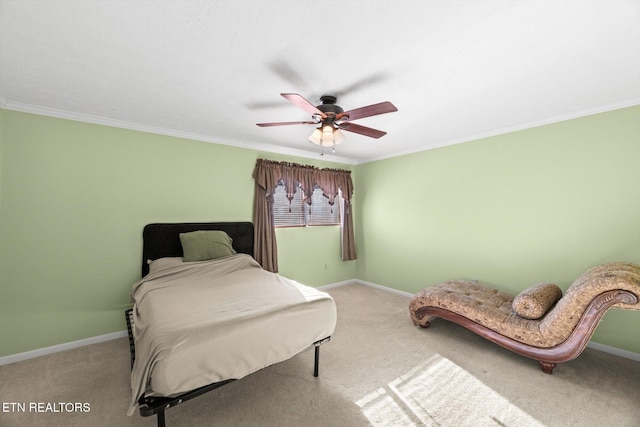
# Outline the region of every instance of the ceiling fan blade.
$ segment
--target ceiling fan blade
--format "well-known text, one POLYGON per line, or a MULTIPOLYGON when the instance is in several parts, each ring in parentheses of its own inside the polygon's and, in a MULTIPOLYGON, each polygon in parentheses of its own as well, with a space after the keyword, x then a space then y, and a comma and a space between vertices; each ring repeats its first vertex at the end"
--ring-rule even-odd
POLYGON ((291 86, 300 89, 307 89, 308 83, 304 74, 295 69, 287 59, 279 58, 271 61, 268 65, 272 72, 281 78, 291 86))
POLYGON ((288 107, 288 105, 283 103, 279 101, 257 101, 243 104, 249 109, 252 110, 267 109, 271 109, 284 107, 288 107))
POLYGON ((349 122, 347 122, 339 125, 338 127, 342 130, 360 134, 377 139, 387 134, 386 132, 349 122))
POLYGON ((299 107, 303 109, 313 115, 316 114, 320 115, 322 118, 326 118, 325 114, 315 106, 299 94, 293 93, 281 93, 281 95, 294 104, 299 107))
POLYGON ((310 124, 317 124, 317 122, 311 121, 297 121, 293 122, 281 122, 263 123, 259 123, 256 125, 262 127, 281 126, 291 125, 310 124))
POLYGON ((371 75, 340 89, 330 91, 327 93, 330 93, 338 98, 344 97, 346 95, 360 90, 364 87, 366 87, 382 81, 386 79, 386 75, 381 72, 371 75))
POLYGON ((397 108, 390 102, 386 101, 380 103, 358 108, 339 114, 336 118, 338 120, 349 120, 349 121, 371 116, 393 112, 397 111, 397 108))

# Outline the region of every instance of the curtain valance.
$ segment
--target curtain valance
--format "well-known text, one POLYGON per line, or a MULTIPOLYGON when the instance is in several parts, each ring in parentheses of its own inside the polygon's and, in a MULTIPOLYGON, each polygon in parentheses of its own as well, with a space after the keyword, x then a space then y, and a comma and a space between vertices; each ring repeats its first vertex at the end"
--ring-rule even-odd
POLYGON ((283 181, 288 200, 292 200, 297 190, 299 184, 304 192, 305 202, 311 206, 311 196, 316 185, 320 188, 330 204, 334 204, 337 196, 341 193, 341 230, 342 260, 356 260, 351 204, 351 200, 354 189, 350 171, 340 169, 324 168, 287 162, 277 162, 258 158, 253 174, 255 182, 254 211, 255 248, 254 255, 259 263, 267 270, 277 272, 277 249, 275 231, 273 220, 273 195, 279 182, 283 181))
POLYGON ((351 171, 342 169, 320 168, 313 166, 287 162, 277 162, 258 158, 254 171, 253 176, 257 184, 265 190, 269 196, 273 194, 279 182, 283 181, 287 197, 291 200, 296 192, 299 183, 305 194, 305 202, 311 205, 311 195, 316 185, 322 189, 323 193, 329 200, 329 204, 333 205, 340 189, 343 197, 350 203, 353 192, 353 185, 351 177, 351 171))

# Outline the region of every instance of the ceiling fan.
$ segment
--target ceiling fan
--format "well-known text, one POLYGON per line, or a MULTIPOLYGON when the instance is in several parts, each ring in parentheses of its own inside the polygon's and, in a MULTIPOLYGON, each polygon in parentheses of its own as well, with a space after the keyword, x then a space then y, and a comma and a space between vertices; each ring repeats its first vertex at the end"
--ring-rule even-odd
POLYGON ((337 98, 331 95, 324 95, 320 97, 321 104, 316 106, 300 95, 295 93, 281 93, 282 96, 297 106, 312 114, 312 121, 306 121, 265 123, 258 123, 257 125, 263 127, 308 124, 319 125, 314 131, 309 138, 311 142, 322 147, 329 146, 334 150, 336 145, 342 142, 343 138, 341 130, 360 134, 368 137, 377 138, 384 136, 386 132, 357 124, 351 122, 358 119, 398 111, 392 103, 387 101, 346 111, 336 104, 337 98))

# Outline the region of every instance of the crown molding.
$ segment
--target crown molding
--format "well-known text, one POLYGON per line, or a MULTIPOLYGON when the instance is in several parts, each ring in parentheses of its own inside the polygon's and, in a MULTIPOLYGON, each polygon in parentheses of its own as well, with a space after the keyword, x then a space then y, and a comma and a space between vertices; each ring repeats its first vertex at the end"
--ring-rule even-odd
MULTIPOLYGON (((260 151, 313 159, 317 160, 320 155, 306 151, 269 144, 259 143, 253 143, 223 138, 213 137, 205 135, 152 126, 80 113, 11 101, 0 94, 0 106, 4 109, 70 120, 138 131, 198 141, 249 149, 255 151, 260 151)), ((326 161, 334 163, 349 164, 356 164, 355 160, 339 156, 332 155, 326 161)))
MULTIPOLYGON (((210 136, 145 125, 124 121, 28 104, 11 101, 0 93, 0 106, 4 109, 53 117, 156 134, 253 150, 312 159, 318 159, 319 155, 306 151, 269 144, 248 142, 210 136)), ((401 151, 386 155, 357 160, 334 155, 325 161, 344 164, 356 165, 403 156, 463 143, 542 126, 634 106, 640 105, 640 96, 623 101, 549 117, 539 120, 524 122, 515 125, 490 130, 434 143, 409 150, 401 151)))
POLYGON ((490 130, 480 133, 471 134, 449 140, 441 141, 414 149, 395 153, 388 155, 368 158, 355 164, 362 164, 416 153, 477 140, 542 126, 561 122, 597 114, 640 105, 640 96, 623 101, 604 105, 596 107, 553 116, 538 120, 524 122, 514 125, 490 130))

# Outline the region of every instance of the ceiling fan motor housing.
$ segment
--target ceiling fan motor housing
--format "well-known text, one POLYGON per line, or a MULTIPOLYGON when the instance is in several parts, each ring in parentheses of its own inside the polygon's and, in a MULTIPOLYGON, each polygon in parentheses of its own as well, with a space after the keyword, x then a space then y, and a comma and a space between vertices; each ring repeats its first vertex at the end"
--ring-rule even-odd
POLYGON ((320 97, 322 104, 315 107, 326 114, 329 113, 333 113, 336 115, 344 112, 343 108, 335 104, 338 99, 334 96, 328 95, 324 95, 320 97))
POLYGON ((327 116, 320 122, 322 127, 326 126, 330 126, 337 129, 336 118, 337 115, 343 113, 344 111, 341 107, 335 104, 338 99, 334 96, 328 95, 324 95, 320 97, 322 104, 315 107, 322 112, 327 116))

